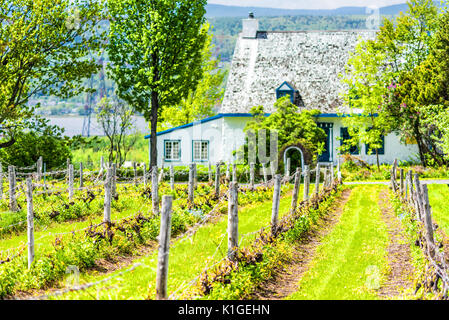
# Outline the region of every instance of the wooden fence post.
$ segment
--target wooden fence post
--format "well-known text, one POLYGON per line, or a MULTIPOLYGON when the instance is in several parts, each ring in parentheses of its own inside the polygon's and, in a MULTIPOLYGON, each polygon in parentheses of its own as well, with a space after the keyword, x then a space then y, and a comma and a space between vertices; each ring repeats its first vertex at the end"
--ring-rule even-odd
POLYGON ((68 186, 69 198, 71 201, 74 195, 74 171, 73 166, 71 163, 69 166, 69 181, 68 186))
POLYGON ((220 164, 218 161, 216 164, 215 182, 215 197, 218 199, 220 195, 220 164))
POLYGON ((208 180, 210 184, 212 181, 212 166, 210 160, 208 163, 208 180))
POLYGON ((237 182, 237 166, 234 162, 232 172, 232 180, 233 182, 237 182))
POLYGON ((111 190, 112 194, 112 197, 116 197, 117 195, 117 164, 114 162, 112 165, 112 186, 111 190))
POLYGON ((412 174, 412 170, 409 170, 407 174, 408 174, 408 178, 409 184, 408 188, 409 192, 409 196, 408 200, 411 201, 413 201, 413 185, 412 174))
POLYGON ((131 164, 133 165, 134 177, 134 183, 136 187, 138 185, 137 178, 137 164, 138 163, 134 162, 131 164))
POLYGON ((111 222, 111 202, 112 196, 111 198, 112 178, 112 168, 108 168, 106 176, 106 180, 104 184, 104 189, 105 193, 104 200, 104 222, 109 223, 111 222))
POLYGON ((228 183, 230 180, 230 167, 228 162, 226 165, 226 182, 228 183))
POLYGON ((40 181, 41 181, 42 177, 42 172, 43 160, 42 156, 40 156, 37 162, 37 180, 40 181))
POLYGON ((105 166, 104 157, 104 156, 101 156, 100 163, 100 169, 102 172, 105 166))
POLYGON ((84 183, 83 178, 83 164, 84 163, 80 162, 80 167, 79 172, 80 176, 80 180, 79 184, 80 188, 83 188, 84 183))
POLYGON ((274 178, 273 198, 272 207, 271 226, 272 234, 275 234, 277 230, 279 213, 280 198, 281 188, 281 176, 280 174, 276 174, 274 178))
POLYGON ((197 166, 197 165, 198 164, 194 163, 193 168, 193 182, 194 192, 197 189, 198 183, 197 166))
POLYGON ((298 198, 301 180, 301 169, 298 167, 296 170, 295 176, 293 193, 292 198, 291 209, 293 213, 296 209, 298 201, 298 198))
POLYGON ((16 179, 15 170, 14 166, 9 166, 8 168, 9 188, 9 207, 10 211, 15 212, 16 212, 18 208, 17 204, 16 193, 16 179))
POLYGON ((228 226, 227 230, 228 234, 228 252, 227 256, 231 261, 235 260, 236 256, 236 250, 238 247, 238 185, 236 182, 232 182, 229 189, 228 214, 228 226))
POLYGON ((264 184, 267 184, 268 181, 267 176, 267 171, 266 164, 264 163, 262 163, 263 174, 264 184))
POLYGON ((325 190, 328 186, 329 179, 328 174, 328 167, 325 166, 324 169, 323 187, 325 190))
POLYGON ((152 171, 152 204, 153 212, 155 215, 159 215, 159 201, 158 184, 159 182, 158 177, 158 173, 157 166, 153 166, 152 171))
POLYGON ((330 182, 332 186, 334 182, 334 168, 333 161, 330 165, 330 171, 331 177, 330 181, 331 180, 330 182))
POLYGON ((159 175, 158 182, 161 183, 162 183, 163 180, 165 175, 164 166, 164 161, 162 161, 161 169, 159 175))
POLYGON ((404 169, 402 168, 400 168, 400 193, 402 198, 403 192, 404 194, 404 169))
POLYGON ((255 178, 255 165, 254 163, 250 163, 250 190, 254 190, 255 178))
POLYGON ((286 171, 285 176, 286 174, 287 181, 290 181, 290 176, 291 162, 291 158, 287 158, 286 163, 286 171))
POLYGON ((193 206, 194 202, 194 164, 190 164, 189 167, 189 171, 188 190, 188 201, 190 206, 193 206))
MULTIPOLYGON (((422 198, 423 208, 424 222, 426 230, 426 234, 427 242, 431 244, 433 246, 435 245, 433 229, 433 224, 432 220, 431 207, 429 201, 428 190, 427 185, 423 184, 422 187, 422 198)), ((429 254, 433 257, 435 253, 433 247, 429 249, 429 254)))
POLYGON ((315 194, 318 195, 319 193, 320 174, 320 165, 318 162, 316 168, 315 190, 315 194))
POLYGON ((170 165, 170 182, 171 190, 175 190, 175 181, 174 166, 172 165, 170 165))
POLYGON ((423 209, 422 196, 421 198, 422 192, 422 191, 419 179, 419 174, 417 173, 415 173, 414 178, 414 182, 416 190, 416 196, 414 200, 416 201, 417 207, 417 213, 420 220, 422 221, 424 220, 424 216, 422 215, 423 209))
POLYGON ((160 228, 159 239, 158 262, 157 272, 156 279, 156 299, 161 300, 167 299, 167 289, 169 250, 170 245, 171 227, 171 219, 172 203, 173 199, 172 196, 164 195, 162 199, 162 206, 160 228))
POLYGON ((34 223, 33 200, 33 193, 32 195, 33 189, 32 182, 31 178, 27 178, 27 191, 26 195, 27 201, 27 231, 28 263, 28 269, 30 269, 31 265, 34 260, 35 253, 34 252, 34 223))
POLYGON ((43 174, 44 186, 44 190, 46 190, 46 163, 43 163, 43 174))
POLYGON ((303 197, 305 201, 309 200, 309 196, 310 178, 310 170, 308 165, 305 165, 304 168, 305 168, 304 179, 304 197, 303 197))

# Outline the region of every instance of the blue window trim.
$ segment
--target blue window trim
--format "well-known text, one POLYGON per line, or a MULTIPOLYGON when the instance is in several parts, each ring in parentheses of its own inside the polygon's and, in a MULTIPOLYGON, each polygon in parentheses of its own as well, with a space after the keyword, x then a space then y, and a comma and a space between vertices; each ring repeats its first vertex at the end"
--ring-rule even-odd
POLYGON ((208 162, 210 158, 210 141, 208 140, 192 140, 192 162, 208 162), (194 143, 197 142, 207 142, 208 148, 208 152, 207 159, 205 160, 195 160, 194 157, 194 143))
MULTIPOLYGON (((343 146, 345 142, 346 139, 344 138, 345 134, 344 135, 344 130, 346 130, 347 135, 350 136, 348 131, 347 129, 349 128, 345 127, 341 127, 340 130, 340 135, 341 139, 340 142, 340 146, 343 146)), ((351 148, 356 148, 355 151, 350 152, 351 155, 360 155, 360 147, 358 146, 351 146, 351 148)))
POLYGON ((182 151, 181 144, 181 140, 171 139, 165 139, 164 142, 164 162, 180 162, 182 158, 181 157, 181 149, 182 151), (166 142, 179 142, 179 158, 177 159, 167 159, 166 156, 166 142))
MULTIPOLYGON (((382 148, 377 149, 378 150, 378 154, 381 155, 385 155, 385 136, 382 135, 382 148)), ((368 155, 374 155, 376 154, 375 149, 373 149, 371 154, 368 154, 369 148, 369 144, 365 144, 365 154, 368 155)))

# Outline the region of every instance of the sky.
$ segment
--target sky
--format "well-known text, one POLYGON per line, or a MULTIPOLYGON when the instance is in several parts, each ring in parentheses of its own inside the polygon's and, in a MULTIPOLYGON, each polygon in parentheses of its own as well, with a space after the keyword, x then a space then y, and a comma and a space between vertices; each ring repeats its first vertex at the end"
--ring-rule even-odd
POLYGON ((382 7, 406 2, 406 0, 208 0, 208 3, 213 4, 217 4, 241 6, 253 6, 274 8, 293 9, 333 9, 348 6, 371 7, 382 7))

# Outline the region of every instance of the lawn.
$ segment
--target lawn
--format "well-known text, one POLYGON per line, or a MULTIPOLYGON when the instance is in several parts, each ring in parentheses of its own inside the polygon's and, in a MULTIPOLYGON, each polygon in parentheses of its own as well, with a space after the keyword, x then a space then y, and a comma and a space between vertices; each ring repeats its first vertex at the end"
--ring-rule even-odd
POLYGON ((429 200, 432 208, 432 212, 433 218, 438 224, 441 229, 449 236, 449 207, 448 205, 449 189, 448 185, 444 184, 434 184, 428 185, 429 191, 429 200))
POLYGON ((340 220, 333 230, 323 239, 309 268, 298 284, 298 291, 286 298, 294 300, 321 300, 336 299, 340 300, 355 299, 378 299, 375 289, 381 285, 387 266, 387 248, 389 239, 386 226, 381 218, 381 214, 378 204, 379 194, 384 187, 372 185, 354 187, 348 202, 345 207, 340 220))

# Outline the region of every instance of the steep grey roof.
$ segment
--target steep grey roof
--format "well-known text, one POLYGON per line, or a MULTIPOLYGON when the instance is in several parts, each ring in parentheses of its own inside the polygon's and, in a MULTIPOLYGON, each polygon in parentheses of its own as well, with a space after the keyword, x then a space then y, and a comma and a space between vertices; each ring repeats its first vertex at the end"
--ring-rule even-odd
POLYGON ((300 91, 306 109, 320 109, 325 113, 334 113, 341 104, 339 94, 344 88, 338 75, 343 72, 349 56, 349 52, 354 49, 359 39, 367 39, 374 38, 375 34, 374 30, 367 31, 304 31, 284 32, 280 31, 258 32, 257 38, 251 39, 240 37, 237 42, 224 98, 220 112, 224 113, 247 112, 254 106, 263 105, 265 112, 273 112, 273 106, 276 100, 276 89, 286 80, 300 91))

